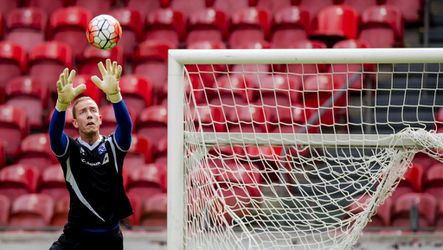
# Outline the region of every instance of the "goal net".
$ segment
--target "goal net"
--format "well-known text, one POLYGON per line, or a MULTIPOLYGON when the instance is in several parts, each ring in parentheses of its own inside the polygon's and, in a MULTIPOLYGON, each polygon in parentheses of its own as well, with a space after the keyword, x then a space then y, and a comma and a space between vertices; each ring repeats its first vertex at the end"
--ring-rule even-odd
POLYGON ((415 153, 422 152, 440 161, 443 139, 437 132, 440 127, 438 112, 443 101, 441 77, 443 57, 443 49, 319 49, 313 50, 169 50, 168 123, 168 248, 174 249, 350 249, 378 207, 393 191, 410 165, 415 153))

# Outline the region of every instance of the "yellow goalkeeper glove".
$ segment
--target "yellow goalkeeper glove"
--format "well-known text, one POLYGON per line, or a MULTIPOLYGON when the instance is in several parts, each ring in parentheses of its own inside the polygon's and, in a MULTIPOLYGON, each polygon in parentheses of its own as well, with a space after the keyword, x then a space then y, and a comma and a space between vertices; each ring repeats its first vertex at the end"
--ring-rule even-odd
POLYGON ((106 70, 102 62, 98 62, 98 67, 100 71, 102 76, 102 80, 97 76, 92 76, 91 79, 99 89, 101 89, 105 93, 108 100, 113 103, 117 103, 121 101, 122 97, 120 92, 119 83, 122 71, 122 67, 115 61, 111 63, 111 59, 106 59, 106 70))
POLYGON ((56 104, 56 109, 61 112, 66 110, 70 103, 80 94, 86 89, 86 84, 81 84, 74 88, 72 84, 74 78, 76 74, 76 70, 71 70, 70 73, 68 68, 65 68, 63 72, 61 73, 57 82, 57 92, 58 96, 56 104))

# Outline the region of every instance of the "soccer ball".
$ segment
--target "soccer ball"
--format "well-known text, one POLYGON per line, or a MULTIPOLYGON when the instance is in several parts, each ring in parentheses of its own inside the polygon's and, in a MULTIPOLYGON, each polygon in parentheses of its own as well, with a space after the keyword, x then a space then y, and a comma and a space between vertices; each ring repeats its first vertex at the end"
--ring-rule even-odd
POLYGON ((97 48, 107 50, 115 47, 120 39, 122 34, 122 30, 120 24, 117 19, 109 15, 102 14, 104 15, 99 15, 95 17, 89 22, 88 27, 86 32, 86 36, 89 43, 93 46, 97 48))

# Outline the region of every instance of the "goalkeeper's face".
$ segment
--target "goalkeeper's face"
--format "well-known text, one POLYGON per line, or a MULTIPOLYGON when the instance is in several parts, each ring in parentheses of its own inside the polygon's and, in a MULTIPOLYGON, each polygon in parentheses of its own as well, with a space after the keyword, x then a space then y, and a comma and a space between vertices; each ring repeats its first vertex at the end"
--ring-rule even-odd
POLYGON ((74 127, 79 129, 80 134, 84 134, 88 136, 92 136, 99 133, 99 129, 102 122, 101 116, 99 112, 99 109, 96 103, 91 99, 86 99, 79 102, 75 106, 75 111, 76 117, 73 121, 74 127))

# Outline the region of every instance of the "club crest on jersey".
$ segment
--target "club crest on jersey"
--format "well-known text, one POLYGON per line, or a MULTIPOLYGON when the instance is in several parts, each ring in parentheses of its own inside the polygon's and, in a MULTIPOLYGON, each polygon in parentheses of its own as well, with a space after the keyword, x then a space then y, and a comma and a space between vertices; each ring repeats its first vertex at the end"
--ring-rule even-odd
POLYGON ((103 143, 99 146, 98 151, 99 155, 102 155, 105 151, 106 153, 106 148, 104 143, 103 143))
POLYGON ((84 156, 85 154, 85 152, 83 148, 80 148, 80 154, 84 156))

